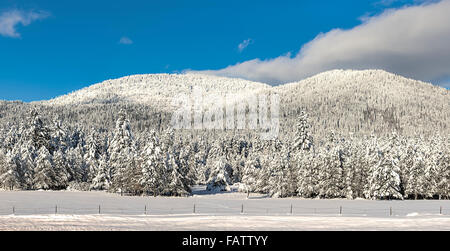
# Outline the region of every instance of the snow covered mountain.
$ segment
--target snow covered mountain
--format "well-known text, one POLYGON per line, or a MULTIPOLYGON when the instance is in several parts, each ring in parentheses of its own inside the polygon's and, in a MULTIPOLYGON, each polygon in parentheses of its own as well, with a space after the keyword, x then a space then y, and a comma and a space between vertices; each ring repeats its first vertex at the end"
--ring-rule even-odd
MULTIPOLYGON (((249 81, 197 75, 142 75, 107 81, 56 99, 40 103, 0 102, 0 189, 54 189, 105 190, 133 195, 189 196, 192 184, 207 184, 207 190, 216 191, 229 190, 231 185, 240 183, 243 191, 267 194, 272 197, 398 199, 411 198, 449 198, 450 192, 449 152, 450 94, 448 90, 378 70, 360 71, 329 71, 299 82, 273 87, 249 81), (244 102, 249 95, 278 93, 280 97, 280 137, 272 141, 262 140, 257 130, 171 130, 168 125, 174 115, 170 110, 173 97, 191 92, 198 86, 214 95, 237 94, 236 102, 244 102)), ((218 98, 207 98, 214 105, 220 105, 218 98)), ((250 113, 253 109, 238 109, 250 113)))
MULTIPOLYGON (((322 73, 301 81, 274 87, 261 83, 238 79, 196 74, 170 74, 136 75, 106 81, 48 101, 32 103, 38 105, 43 104, 48 107, 77 106, 78 113, 89 112, 92 119, 97 120, 97 111, 109 112, 108 120, 114 121, 113 111, 105 111, 109 107, 118 105, 151 107, 153 113, 166 113, 164 122, 173 110, 172 99, 178 95, 192 93, 194 86, 199 86, 209 95, 237 94, 241 100, 246 100, 247 95, 274 93, 279 93, 281 102, 281 129, 290 133, 301 111, 306 110, 310 118, 314 133, 318 139, 325 137, 332 131, 344 134, 350 133, 363 135, 391 133, 393 130, 410 135, 422 134, 431 136, 437 132, 443 135, 450 134, 450 91, 434 85, 396 75, 380 70, 335 70, 322 73)), ((147 125, 154 122, 144 121, 147 125)))
MULTIPOLYGON (((302 81, 283 85, 273 88, 280 94, 282 109, 286 117, 296 117, 300 109, 306 109, 313 123, 315 132, 319 134, 333 130, 339 132, 368 134, 395 130, 410 134, 433 134, 437 132, 450 134, 450 91, 443 88, 419 81, 406 78, 380 70, 367 70, 361 71, 345 70, 335 70, 322 73, 302 81)), ((287 119, 285 123, 291 123, 287 119)))
POLYGON ((244 92, 250 92, 270 88, 270 86, 260 83, 245 80, 197 74, 149 74, 147 75, 137 75, 129 76, 113 80, 108 80, 82 89, 78 91, 43 102, 44 104, 57 105, 105 104, 112 103, 131 103, 149 105, 163 109, 170 108, 174 97, 184 94, 190 94, 193 90, 194 86, 200 87, 207 95, 242 94, 244 92))

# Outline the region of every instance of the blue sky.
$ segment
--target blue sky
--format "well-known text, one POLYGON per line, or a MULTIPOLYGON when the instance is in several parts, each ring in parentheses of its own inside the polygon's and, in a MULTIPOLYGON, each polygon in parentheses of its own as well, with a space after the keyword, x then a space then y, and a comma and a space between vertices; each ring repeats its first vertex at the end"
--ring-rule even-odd
MULTIPOLYGON (((133 74, 182 72, 188 70, 211 70, 228 69, 232 65, 257 59, 270 60, 290 53, 290 58, 299 53, 302 46, 313 40, 321 33, 325 34, 336 28, 348 30, 359 26, 372 17, 379 15, 387 9, 423 4, 416 1, 387 0, 379 1, 330 0, 280 1, 191 0, 139 1, 134 0, 120 1, 88 0, 68 1, 44 0, 1 0, 0 8, 0 99, 31 101, 52 98, 104 80, 133 74)), ((240 70, 229 73, 219 71, 218 75, 236 75, 247 79, 264 80, 264 76, 254 76, 240 70)), ((441 73, 439 79, 447 79, 446 73, 441 73)))

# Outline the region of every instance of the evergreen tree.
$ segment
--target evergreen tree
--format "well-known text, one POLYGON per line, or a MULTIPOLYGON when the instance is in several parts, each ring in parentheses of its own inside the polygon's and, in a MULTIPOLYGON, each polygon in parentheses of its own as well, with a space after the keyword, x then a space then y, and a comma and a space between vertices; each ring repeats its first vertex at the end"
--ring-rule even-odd
POLYGON ((418 199, 418 197, 424 194, 424 185, 425 179, 424 181, 425 175, 425 164, 424 153, 420 150, 418 150, 416 145, 413 145, 408 148, 408 155, 407 153, 408 158, 405 158, 406 165, 407 171, 407 178, 405 186, 405 194, 408 195, 413 196, 414 199, 418 199))
POLYGON ((319 152, 318 158, 322 159, 322 163, 319 170, 319 180, 318 184, 319 196, 323 198, 339 198, 344 197, 345 192, 344 189, 345 185, 344 170, 344 153, 342 145, 342 142, 336 139, 333 132, 330 137, 326 147, 319 152))
POLYGON ((70 179, 70 168, 68 164, 64 154, 61 150, 57 150, 53 156, 54 170, 55 175, 54 186, 60 189, 64 189, 68 187, 70 179))
POLYGON ((3 188, 7 189, 12 190, 20 188, 21 183, 21 179, 18 164, 18 160, 16 156, 15 156, 10 152, 5 155, 2 153, 0 153, 0 184, 3 188))
POLYGON ((364 193, 369 171, 369 166, 371 165, 367 159, 369 149, 366 142, 362 142, 355 139, 347 146, 346 154, 347 158, 344 162, 344 166, 345 188, 343 196, 344 196, 348 199, 362 198, 366 197, 364 193))
POLYGON ((24 144, 16 151, 20 151, 18 154, 21 170, 22 182, 22 186, 26 189, 31 189, 33 188, 33 184, 35 167, 34 159, 36 154, 32 146, 27 146, 27 142, 23 142, 24 144))
POLYGON ((187 183, 185 177, 183 177, 180 173, 178 168, 177 168, 175 164, 173 169, 171 170, 169 178, 170 182, 168 186, 168 194, 174 196, 187 196, 191 194, 191 190, 187 183))
POLYGON ((266 194, 270 192, 270 188, 269 181, 273 171, 273 166, 272 164, 274 160, 274 156, 263 154, 260 159, 261 163, 261 168, 257 173, 257 181, 255 187, 255 192, 262 193, 266 194))
POLYGON ((122 111, 118 114, 118 118, 117 120, 113 138, 110 145, 109 150, 110 155, 109 164, 111 171, 112 176, 110 189, 115 192, 126 192, 125 189, 127 185, 127 180, 129 179, 127 170, 128 166, 131 162, 131 157, 135 155, 135 147, 132 134, 130 125, 128 120, 124 111, 122 111))
POLYGON ((125 174, 122 176, 125 177, 124 186, 124 191, 125 191, 134 195, 138 195, 143 193, 143 188, 139 182, 142 178, 142 170, 141 168, 142 164, 142 160, 139 156, 135 155, 134 156, 130 156, 128 159, 127 167, 125 170, 124 168, 125 174))
POLYGON ((181 142, 178 147, 179 147, 179 155, 178 159, 179 172, 185 181, 189 186, 194 185, 194 183, 196 179, 196 172, 194 169, 195 167, 194 158, 192 158, 193 152, 190 145, 185 143, 181 142))
POLYGON ((290 189, 291 180, 289 178, 289 166, 287 156, 282 152, 277 152, 272 160, 270 169, 269 182, 269 196, 277 198, 282 198, 286 197, 291 196, 290 189))
POLYGON ((163 159, 164 155, 161 148, 160 143, 155 131, 151 130, 149 137, 150 139, 145 148, 143 154, 142 173, 140 181, 139 181, 144 190, 145 194, 151 194, 156 196, 161 194, 163 185, 162 180, 165 175, 165 168, 163 159))
POLYGON ((86 163, 84 157, 84 151, 82 147, 81 146, 77 146, 74 148, 70 148, 66 153, 66 160, 70 168, 69 168, 67 174, 68 172, 69 181, 74 183, 78 183, 79 184, 86 181, 87 173, 86 163))
POLYGON ((88 182, 91 182, 93 178, 97 175, 97 171, 99 167, 99 161, 101 154, 101 147, 100 140, 98 136, 97 132, 95 129, 91 129, 91 132, 88 137, 87 142, 87 151, 84 158, 86 161, 86 167, 87 177, 86 177, 88 182))
POLYGON ((195 164, 194 168, 193 168, 196 174, 196 179, 198 184, 205 184, 207 180, 207 172, 208 174, 207 167, 207 161, 208 157, 209 149, 203 136, 196 141, 198 142, 195 148, 194 159, 195 164))
POLYGON ((313 139, 311 135, 310 134, 310 126, 308 122, 308 114, 303 111, 300 114, 296 127, 296 131, 294 141, 293 147, 294 151, 299 150, 311 150, 313 147, 313 139))
POLYGON ((312 153, 308 152, 304 152, 296 155, 296 164, 299 165, 298 173, 297 190, 298 195, 304 198, 315 198, 318 194, 318 182, 319 174, 320 160, 313 155, 312 153))
POLYGON ((449 150, 450 145, 447 145, 446 150, 447 148, 447 152, 444 152, 437 170, 436 193, 439 199, 447 198, 448 200, 450 197, 450 155, 449 150))
POLYGON ((102 156, 99 161, 98 170, 97 168, 97 173, 95 176, 92 180, 92 185, 91 183, 90 189, 95 190, 108 190, 110 185, 110 180, 111 178, 110 171, 107 160, 105 156, 102 156))
POLYGON ((401 199, 404 197, 401 193, 401 182, 399 172, 399 154, 396 143, 397 134, 394 134, 389 141, 384 143, 378 150, 377 163, 371 167, 368 182, 369 187, 367 192, 369 197, 373 199, 401 199))
POLYGON ((242 182, 244 185, 245 192, 249 195, 250 192, 254 192, 257 190, 256 186, 258 175, 258 173, 261 169, 261 165, 259 159, 257 155, 251 153, 248 157, 244 167, 243 173, 242 182))
POLYGON ((54 124, 50 131, 50 135, 52 140, 52 145, 54 146, 55 150, 59 149, 62 151, 66 151, 69 146, 69 140, 67 130, 59 119, 54 119, 54 124))
POLYGON ((34 174, 34 178, 33 183, 35 189, 40 189, 47 190, 52 189, 56 187, 55 185, 56 175, 53 168, 53 164, 52 157, 46 147, 42 146, 38 151, 38 155, 36 159, 36 168, 34 174))
POLYGON ((31 124, 27 132, 26 133, 28 138, 31 142, 31 146, 32 145, 34 149, 39 149, 43 147, 45 147, 50 154, 52 154, 54 150, 54 146, 53 146, 50 133, 51 133, 50 129, 44 125, 43 120, 42 122, 41 118, 36 110, 31 111, 31 124))
POLYGON ((230 178, 229 171, 231 167, 227 164, 225 158, 220 158, 222 159, 217 160, 214 168, 211 172, 211 173, 207 182, 207 190, 210 191, 216 192, 225 191, 230 191, 231 180, 230 178))

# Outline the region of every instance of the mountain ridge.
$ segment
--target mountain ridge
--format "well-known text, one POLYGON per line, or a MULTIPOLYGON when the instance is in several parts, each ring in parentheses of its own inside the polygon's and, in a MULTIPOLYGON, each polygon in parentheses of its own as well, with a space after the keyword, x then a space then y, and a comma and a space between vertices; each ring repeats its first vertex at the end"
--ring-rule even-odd
POLYGON ((53 105, 78 104, 103 103, 126 102, 134 102, 144 104, 149 104, 154 100, 162 102, 167 106, 171 106, 171 100, 178 95, 191 93, 194 86, 199 86, 206 92, 211 95, 232 94, 238 94, 243 90, 257 90, 271 87, 266 84, 234 78, 219 77, 208 75, 187 73, 189 74, 143 74, 127 76, 120 78, 107 80, 49 100, 37 102, 42 104, 53 105))
MULTIPOLYGON (((357 75, 362 76, 366 78, 370 78, 377 75, 384 76, 386 80, 396 79, 403 83, 405 82, 414 83, 417 88, 421 85, 449 92, 445 88, 421 81, 409 78, 382 70, 371 69, 369 70, 334 70, 323 72, 303 80, 288 83, 276 86, 271 86, 267 84, 243 79, 222 77, 196 73, 176 74, 141 74, 126 76, 115 79, 109 79, 83 88, 64 95, 59 96, 49 100, 37 101, 31 103, 58 104, 71 100, 77 104, 88 104, 96 101, 93 94, 100 94, 98 93, 89 94, 88 91, 96 91, 102 88, 110 89, 110 87, 115 86, 120 90, 126 88, 120 84, 132 84, 128 87, 138 87, 141 83, 153 84, 162 83, 173 87, 174 83, 178 87, 183 87, 181 81, 187 81, 189 86, 196 85, 200 85, 210 88, 215 84, 222 83, 232 83, 231 89, 225 89, 225 91, 239 91, 253 86, 250 90, 260 89, 283 90, 301 84, 314 82, 319 83, 322 81, 338 80, 333 83, 339 82, 339 77, 357 75), (73 98, 81 94, 87 94, 88 100, 77 100, 73 98), (211 80, 211 84, 204 83, 211 80)), ((133 101, 133 98, 129 96, 125 97, 121 97, 117 92, 115 95, 107 98, 103 103, 118 101, 133 101)), ((143 95, 143 93, 133 93, 136 95, 143 95)), ((153 91, 152 89, 147 87, 148 90, 153 91)), ((102 102, 102 100, 97 100, 97 102, 102 102)), ((155 90, 160 92, 163 90, 155 90)))
POLYGON ((244 80, 198 74, 141 74, 105 81, 47 101, 28 103, 1 103, 0 117, 4 116, 3 123, 18 121, 22 115, 18 115, 36 107, 50 116, 70 117, 74 122, 81 122, 96 127, 111 127, 114 123, 117 111, 124 108, 130 113, 140 131, 151 127, 165 128, 170 121, 172 113, 176 107, 173 103, 174 97, 192 94, 192 88, 197 85, 201 87, 212 97, 204 103, 205 109, 220 103, 213 97, 225 94, 236 94, 238 98, 231 102, 245 102, 248 95, 267 94, 265 95, 280 94, 280 119, 281 131, 289 135, 295 127, 298 118, 303 110, 309 114, 313 134, 318 138, 323 139, 332 131, 338 134, 369 135, 385 135, 395 131, 409 135, 433 135, 437 133, 444 135, 450 134, 450 91, 432 84, 407 78, 380 70, 332 70, 300 81, 272 87, 266 84, 244 80))
POLYGON ((446 134, 450 133, 449 127, 450 121, 450 91, 432 84, 407 78, 380 70, 366 70, 362 71, 346 70, 336 70, 323 73, 301 81, 287 84, 276 88, 281 97, 281 109, 295 118, 299 108, 306 109, 312 118, 320 118, 320 123, 316 123, 316 133, 323 133, 331 130, 370 134, 376 132, 403 131, 409 134, 417 134, 426 132, 432 134, 433 130, 446 134))

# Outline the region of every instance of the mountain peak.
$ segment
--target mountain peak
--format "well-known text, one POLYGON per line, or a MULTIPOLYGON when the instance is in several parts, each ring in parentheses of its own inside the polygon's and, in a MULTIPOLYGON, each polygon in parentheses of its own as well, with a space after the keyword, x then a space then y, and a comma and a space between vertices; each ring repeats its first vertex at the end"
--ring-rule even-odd
POLYGON ((54 105, 65 105, 69 104, 73 105, 103 103, 124 103, 131 102, 140 104, 157 105, 162 108, 165 106, 169 107, 173 98, 178 95, 187 94, 191 93, 193 85, 200 87, 205 91, 212 95, 217 94, 238 94, 244 91, 254 91, 271 87, 266 84, 238 79, 191 73, 186 74, 151 74, 133 75, 115 79, 108 80, 56 98, 48 101, 44 101, 43 104, 54 105))

